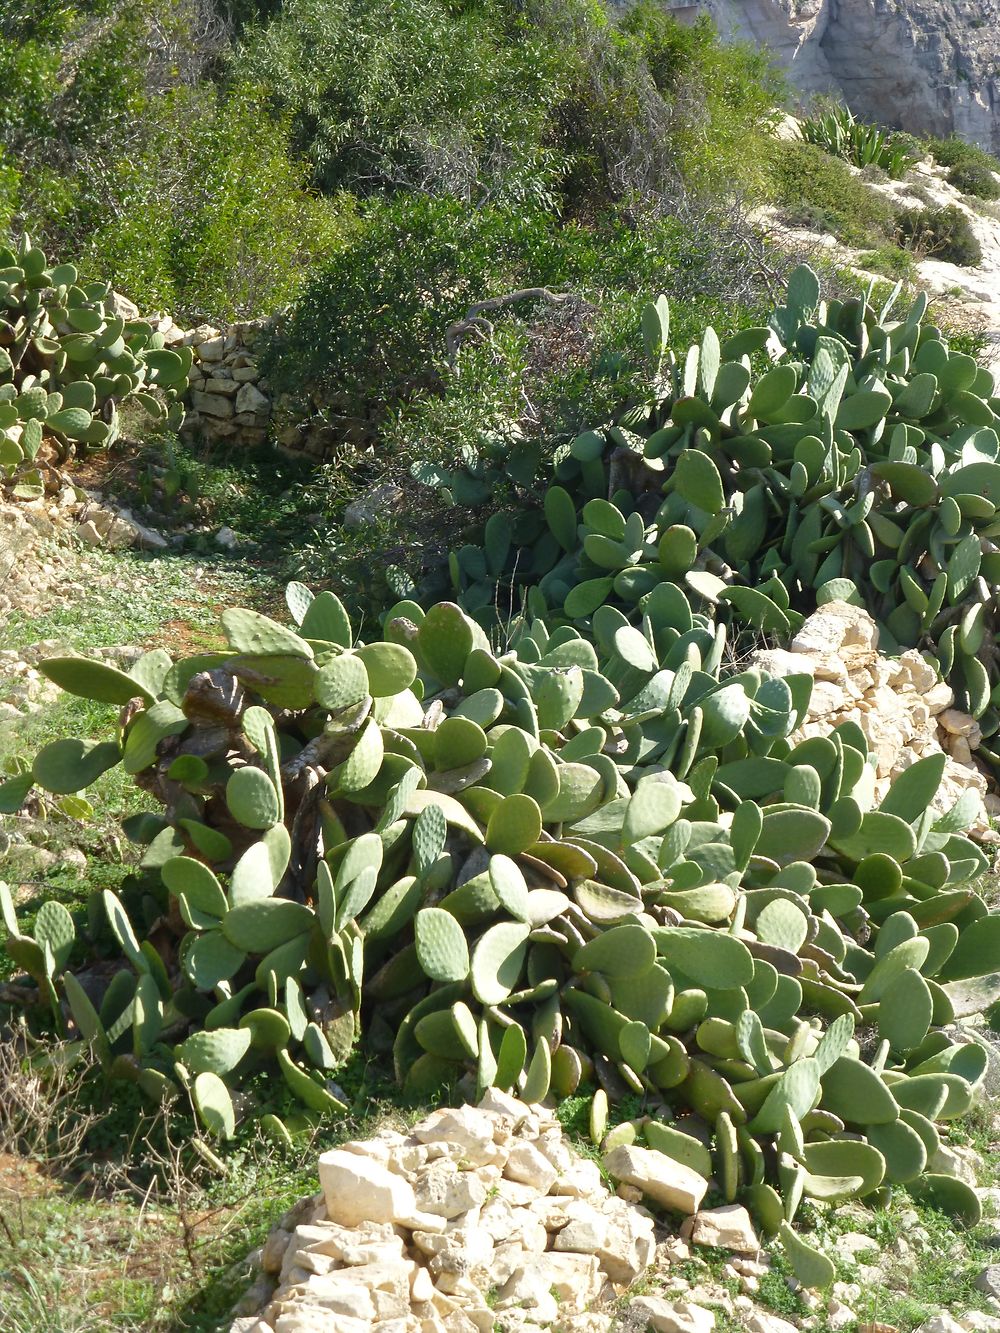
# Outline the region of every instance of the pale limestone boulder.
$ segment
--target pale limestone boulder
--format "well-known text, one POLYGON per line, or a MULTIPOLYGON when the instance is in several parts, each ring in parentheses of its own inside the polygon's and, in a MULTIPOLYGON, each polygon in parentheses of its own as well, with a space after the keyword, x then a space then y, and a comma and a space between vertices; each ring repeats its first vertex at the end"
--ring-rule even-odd
POLYGON ((962 1325, 946 1312, 942 1311, 922 1323, 915 1333, 962 1333, 962 1325))
POLYGON ((641 1189, 644 1194, 666 1208, 687 1214, 697 1212, 708 1188, 708 1181, 694 1170, 655 1151, 639 1147, 622 1145, 604 1156, 604 1167, 614 1178, 641 1189))
POLYGON ((442 1141, 457 1145, 468 1153, 470 1162, 484 1146, 493 1144, 497 1122, 489 1111, 465 1105, 458 1108, 443 1108, 434 1112, 412 1127, 411 1135, 424 1144, 442 1141))
POLYGON ((559 1175, 559 1169, 531 1142, 524 1140, 515 1144, 511 1150, 504 1168, 504 1175, 507 1180, 522 1184, 541 1194, 547 1194, 559 1175))
POLYGON ((221 394, 201 391, 194 391, 191 396, 194 407, 200 413, 206 416, 220 418, 228 418, 233 416, 234 410, 233 402, 227 397, 221 394))
POLYGON ((749 1333, 797 1333, 796 1325, 775 1315, 755 1308, 746 1318, 746 1327, 749 1333))
POLYGON ((761 1247, 748 1211, 740 1205, 727 1205, 717 1208, 698 1212, 683 1224, 680 1233, 696 1244, 729 1250, 744 1254, 756 1253, 761 1247))
POLYGON ((585 1158, 578 1158, 573 1161, 571 1166, 559 1175, 551 1188, 553 1195, 567 1195, 579 1197, 589 1197, 602 1192, 604 1188, 603 1179, 597 1163, 585 1158))
POLYGON ((711 1333, 715 1326, 715 1316, 713 1312, 691 1302, 683 1301, 671 1302, 658 1296, 638 1296, 629 1303, 629 1312, 646 1319, 648 1328, 658 1333, 711 1333))
POLYGON ((346 1226, 355 1226, 364 1222, 392 1223, 433 1232, 444 1230, 443 1218, 430 1214, 422 1214, 418 1208, 413 1188, 409 1182, 380 1162, 345 1149, 334 1149, 321 1155, 319 1161, 319 1176, 329 1219, 346 1226))
POLYGON ((487 1187, 483 1179, 475 1171, 461 1171, 450 1158, 441 1158, 422 1167, 416 1172, 412 1181, 417 1208, 421 1211, 431 1213, 447 1219, 455 1218, 482 1204, 486 1197, 487 1187))
POLYGON ((605 1201, 602 1210, 609 1221, 605 1245, 596 1253, 603 1270, 613 1283, 626 1285, 632 1283, 654 1262, 656 1251, 655 1222, 652 1216, 645 1208, 629 1205, 613 1196, 605 1201))

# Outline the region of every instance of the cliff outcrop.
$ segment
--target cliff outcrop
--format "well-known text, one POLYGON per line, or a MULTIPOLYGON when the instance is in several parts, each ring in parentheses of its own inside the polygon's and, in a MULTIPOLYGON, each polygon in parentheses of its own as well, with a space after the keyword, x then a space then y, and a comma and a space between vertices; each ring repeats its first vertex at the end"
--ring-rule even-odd
POLYGON ((956 135, 1000 153, 1000 0, 699 0, 695 3, 667 1, 668 7, 683 18, 709 12, 724 35, 745 37, 770 47, 798 90, 806 94, 821 92, 840 93, 857 116, 918 134, 956 135))

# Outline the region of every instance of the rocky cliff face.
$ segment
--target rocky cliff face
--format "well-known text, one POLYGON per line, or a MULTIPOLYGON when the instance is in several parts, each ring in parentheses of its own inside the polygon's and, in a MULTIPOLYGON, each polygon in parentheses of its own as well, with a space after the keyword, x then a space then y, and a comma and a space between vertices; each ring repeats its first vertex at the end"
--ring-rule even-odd
POLYGON ((708 11, 724 35, 739 35, 770 46, 796 87, 805 93, 839 92, 858 116, 919 134, 947 135, 953 133, 1000 154, 1000 0, 693 0, 664 0, 681 18, 708 11))

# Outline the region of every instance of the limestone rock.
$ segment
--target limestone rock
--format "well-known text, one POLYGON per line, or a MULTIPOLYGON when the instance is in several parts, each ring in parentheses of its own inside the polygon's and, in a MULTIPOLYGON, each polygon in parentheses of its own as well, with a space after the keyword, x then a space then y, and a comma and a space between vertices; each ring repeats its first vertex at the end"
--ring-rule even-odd
POLYGON ((737 1205, 728 1205, 698 1212, 683 1225, 681 1234, 696 1244, 726 1249, 745 1254, 755 1253, 761 1248, 749 1214, 745 1207, 737 1205))
POLYGON ((629 1312, 646 1319, 648 1328, 658 1333, 711 1333, 715 1326, 715 1316, 713 1312, 693 1303, 684 1301, 674 1302, 655 1296, 638 1296, 629 1303, 629 1312))
POLYGON ((922 1322, 915 1333, 964 1333, 961 1326, 951 1315, 943 1311, 922 1322))
POLYGON ((993 0, 896 0, 893 4, 864 0, 775 0, 694 0, 683 9, 709 12, 725 35, 767 44, 795 87, 807 94, 836 93, 864 120, 898 127, 904 107, 906 126, 913 134, 960 135, 996 152, 1000 149, 1000 114, 996 86, 997 59, 1000 54, 1000 6, 993 0))
POLYGON ((244 382, 236 394, 236 410, 240 413, 248 412, 257 415, 267 414, 270 410, 270 399, 257 388, 253 383, 244 382))
POLYGON ((707 1190, 708 1182, 694 1170, 665 1156, 661 1153, 640 1147, 621 1145, 604 1156, 604 1168, 615 1178, 642 1190, 644 1194, 666 1208, 688 1214, 696 1212, 707 1190))
POLYGON ((1000 1265, 989 1265, 977 1275, 974 1284, 978 1290, 994 1298, 1000 1299, 1000 1265))
POLYGON ((403 491, 393 483, 386 483, 373 489, 349 504, 344 511, 343 526, 349 530, 360 530, 383 518, 386 513, 397 507, 403 497, 403 491))
POLYGON ((350 1226, 369 1221, 407 1225, 433 1232, 444 1230, 442 1218, 419 1213, 413 1188, 405 1179, 376 1162, 341 1149, 335 1149, 322 1154, 319 1160, 319 1176, 328 1216, 333 1221, 350 1226))

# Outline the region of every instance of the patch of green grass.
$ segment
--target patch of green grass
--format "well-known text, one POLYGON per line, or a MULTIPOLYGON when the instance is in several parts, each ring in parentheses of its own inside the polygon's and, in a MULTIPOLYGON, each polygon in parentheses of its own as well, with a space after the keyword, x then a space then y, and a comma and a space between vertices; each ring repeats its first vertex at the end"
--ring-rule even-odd
POLYGON ((183 637, 217 643, 219 605, 242 597, 253 601, 273 595, 273 580, 244 561, 237 562, 217 555, 209 558, 187 555, 131 551, 87 553, 80 577, 89 584, 85 597, 32 616, 15 609, 0 627, 0 648, 18 648, 45 639, 57 639, 76 650, 125 644, 170 646, 171 626, 183 637))
POLYGON ((880 273, 894 280, 898 279, 910 283, 916 282, 919 276, 916 263, 911 253, 894 245, 887 244, 873 251, 860 255, 858 259, 859 266, 868 271, 880 273))

